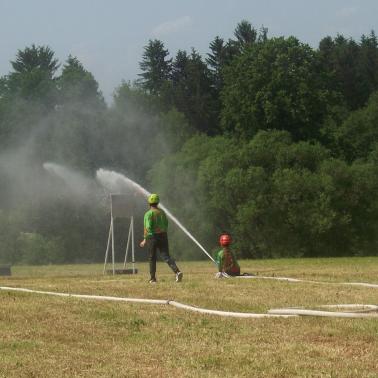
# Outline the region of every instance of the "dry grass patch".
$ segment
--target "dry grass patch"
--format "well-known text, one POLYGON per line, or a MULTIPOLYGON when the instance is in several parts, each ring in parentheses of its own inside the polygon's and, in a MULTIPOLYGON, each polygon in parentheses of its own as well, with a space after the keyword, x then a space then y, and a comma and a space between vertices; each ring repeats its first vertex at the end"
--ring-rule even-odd
MULTIPOLYGON (((143 305, 102 302, 19 293, 0 292, 0 377, 73 377, 119 376, 132 377, 148 376, 169 377, 216 377, 220 376, 257 377, 378 377, 378 319, 336 319, 314 318, 268 319, 230 319, 189 313, 167 306, 143 305)), ((315 307, 323 304, 352 303, 377 304, 378 289, 306 283, 294 283, 249 279, 214 280, 213 267, 207 263, 181 263, 185 274, 183 283, 178 286, 164 264, 158 265, 159 283, 155 286, 148 285, 147 264, 138 264, 141 274, 134 276, 101 276, 101 266, 15 267, 13 277, 1 279, 1 286, 15 286, 72 293, 170 299, 213 309, 263 312, 272 307, 298 306, 315 307)), ((287 276, 333 282, 358 281, 377 283, 378 258, 362 259, 281 260, 242 262, 244 270, 266 275, 287 276)))

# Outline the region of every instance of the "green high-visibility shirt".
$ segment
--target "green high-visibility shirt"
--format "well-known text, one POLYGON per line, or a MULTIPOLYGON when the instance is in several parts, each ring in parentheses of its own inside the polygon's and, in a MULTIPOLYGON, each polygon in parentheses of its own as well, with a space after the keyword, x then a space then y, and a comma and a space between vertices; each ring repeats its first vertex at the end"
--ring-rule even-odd
POLYGON ((151 239, 154 234, 167 232, 168 226, 168 221, 167 217, 165 213, 162 209, 158 208, 152 208, 144 214, 144 239, 151 239))
POLYGON ((214 257, 216 262, 218 266, 218 271, 223 271, 227 273, 235 273, 239 272, 240 274, 240 267, 238 263, 235 255, 233 251, 228 250, 227 249, 228 253, 226 253, 226 249, 221 249, 216 253, 214 257))

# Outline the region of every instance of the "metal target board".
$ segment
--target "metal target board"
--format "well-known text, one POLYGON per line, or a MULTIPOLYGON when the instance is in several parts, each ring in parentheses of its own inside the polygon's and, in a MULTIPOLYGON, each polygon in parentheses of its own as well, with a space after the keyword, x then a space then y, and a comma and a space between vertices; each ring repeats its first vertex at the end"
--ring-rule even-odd
POLYGON ((115 194, 111 194, 110 199, 111 197, 111 207, 112 217, 115 218, 129 218, 133 216, 134 215, 135 205, 135 200, 132 195, 115 194))

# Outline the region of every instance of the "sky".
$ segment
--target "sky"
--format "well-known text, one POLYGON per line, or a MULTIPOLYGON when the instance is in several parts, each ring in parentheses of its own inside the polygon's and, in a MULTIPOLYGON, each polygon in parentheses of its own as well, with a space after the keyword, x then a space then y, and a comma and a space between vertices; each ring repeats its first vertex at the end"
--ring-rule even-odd
POLYGON ((217 35, 226 39, 231 38, 237 23, 244 19, 249 21, 257 28, 263 26, 268 28, 270 37, 294 35, 303 42, 316 47, 322 38, 329 35, 333 37, 338 33, 357 39, 373 30, 378 31, 378 0, 192 0, 147 0, 141 1, 113 0, 0 0, 0 76, 8 74, 11 70, 10 61, 15 59, 17 51, 33 44, 48 46, 55 52, 56 56, 62 64, 70 54, 77 57, 95 77, 107 101, 111 102, 113 91, 124 81, 134 81, 140 72, 139 65, 144 48, 150 39, 161 39, 173 57, 178 49, 190 50, 193 46, 203 55, 207 54, 209 44, 217 35))

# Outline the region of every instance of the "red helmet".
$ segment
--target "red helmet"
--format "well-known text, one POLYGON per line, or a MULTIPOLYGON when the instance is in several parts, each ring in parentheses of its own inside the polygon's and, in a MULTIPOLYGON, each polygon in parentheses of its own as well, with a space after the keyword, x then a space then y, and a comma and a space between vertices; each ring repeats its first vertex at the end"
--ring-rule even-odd
POLYGON ((221 246, 227 246, 231 244, 232 240, 231 236, 228 234, 222 234, 219 239, 219 242, 221 246))

